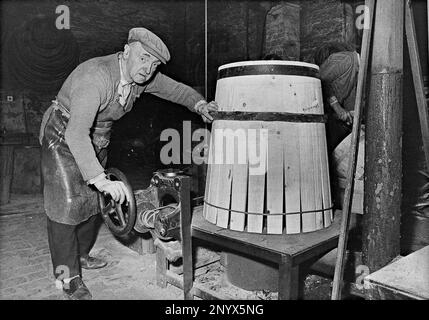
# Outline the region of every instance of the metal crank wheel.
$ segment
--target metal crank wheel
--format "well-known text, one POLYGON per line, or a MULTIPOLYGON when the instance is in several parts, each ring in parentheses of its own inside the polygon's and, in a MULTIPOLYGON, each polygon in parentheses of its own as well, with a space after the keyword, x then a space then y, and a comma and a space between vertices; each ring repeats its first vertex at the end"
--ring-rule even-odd
POLYGON ((106 170, 107 178, 113 181, 121 181, 133 196, 121 205, 112 199, 110 195, 99 192, 99 203, 103 220, 113 234, 120 237, 125 236, 131 233, 134 227, 136 220, 136 201, 131 186, 126 177, 121 171, 115 168, 110 168, 106 170))

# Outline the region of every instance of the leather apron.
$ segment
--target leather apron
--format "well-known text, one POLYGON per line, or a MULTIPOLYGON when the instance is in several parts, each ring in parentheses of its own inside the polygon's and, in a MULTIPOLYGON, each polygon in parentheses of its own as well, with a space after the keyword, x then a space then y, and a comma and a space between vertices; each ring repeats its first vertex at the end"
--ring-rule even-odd
MULTIPOLYGON (((42 121, 39 139, 41 144, 42 158, 42 172, 44 180, 44 205, 47 216, 52 220, 59 223, 71 225, 76 225, 99 213, 98 194, 96 188, 86 183, 83 178, 75 160, 65 140, 64 135, 70 115, 69 111, 55 99, 52 104, 45 113, 42 121)), ((101 165, 105 167, 107 160, 107 147, 109 143, 113 121, 121 117, 130 110, 135 98, 134 91, 125 108, 115 99, 103 111, 103 121, 97 121, 91 130, 91 140, 97 157, 101 165)))

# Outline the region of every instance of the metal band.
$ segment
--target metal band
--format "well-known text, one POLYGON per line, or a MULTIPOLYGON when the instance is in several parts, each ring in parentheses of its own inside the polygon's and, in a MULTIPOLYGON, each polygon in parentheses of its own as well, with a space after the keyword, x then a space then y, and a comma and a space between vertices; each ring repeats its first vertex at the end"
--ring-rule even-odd
POLYGON ((247 66, 240 66, 222 69, 218 71, 218 80, 224 78, 242 76, 251 75, 255 75, 274 74, 279 75, 300 76, 311 77, 319 79, 320 77, 319 72, 317 69, 305 66, 281 65, 249 65, 247 66))
POLYGON ((247 212, 243 211, 235 210, 214 205, 205 200, 204 199, 204 203, 212 207, 223 210, 231 212, 240 213, 248 215, 267 216, 285 216, 295 214, 301 214, 312 213, 323 212, 331 210, 335 207, 332 206, 328 208, 316 210, 306 211, 301 211, 285 213, 268 213, 270 212, 264 213, 247 212))
POLYGON ((232 112, 219 111, 215 112, 210 112, 214 120, 223 120, 246 121, 277 121, 284 122, 319 123, 327 123, 327 116, 323 114, 304 114, 281 112, 248 112, 234 111, 232 112))

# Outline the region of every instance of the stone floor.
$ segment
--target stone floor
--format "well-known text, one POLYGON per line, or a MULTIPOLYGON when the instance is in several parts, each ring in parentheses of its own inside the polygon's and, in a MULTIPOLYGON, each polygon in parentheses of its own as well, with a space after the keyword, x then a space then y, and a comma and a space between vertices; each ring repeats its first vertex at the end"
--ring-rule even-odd
MULTIPOLYGON (((53 281, 52 270, 46 232, 46 216, 42 213, 23 214, 0 217, 0 299, 63 299, 62 292, 56 288, 53 281)), ((170 286, 164 289, 157 286, 155 278, 155 258, 153 254, 140 255, 125 246, 115 239, 103 225, 100 231, 95 245, 92 251, 93 255, 104 258, 108 262, 108 266, 102 269, 94 270, 83 270, 83 278, 93 295, 94 299, 100 300, 107 299, 121 300, 126 299, 148 300, 157 299, 182 299, 182 293, 178 288, 170 286)))
MULTIPOLYGON (((41 194, 29 195, 18 195, 12 194, 8 204, 0 206, 0 299, 63 299, 62 291, 57 289, 54 284, 46 228, 46 217, 43 211, 43 199, 41 194)), ((94 299, 136 299, 141 300, 160 299, 183 299, 182 291, 170 285, 164 289, 157 286, 155 276, 155 254, 140 255, 116 240, 103 224, 91 254, 101 257, 108 261, 108 266, 98 270, 83 270, 83 279, 92 293, 94 299)), ((133 189, 146 188, 153 173, 153 167, 145 170, 139 170, 138 174, 131 172, 124 171, 130 179, 133 189)))

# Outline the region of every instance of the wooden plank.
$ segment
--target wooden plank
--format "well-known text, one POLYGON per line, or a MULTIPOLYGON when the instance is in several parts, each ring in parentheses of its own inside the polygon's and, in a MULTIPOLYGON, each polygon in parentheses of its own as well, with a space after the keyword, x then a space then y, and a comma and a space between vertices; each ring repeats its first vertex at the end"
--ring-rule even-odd
POLYGON ((234 130, 234 126, 231 121, 222 121, 221 126, 223 130, 222 139, 222 145, 223 161, 220 166, 218 189, 216 193, 217 195, 216 205, 222 208, 226 208, 229 210, 218 209, 217 216, 217 220, 216 224, 220 227, 224 228, 228 228, 229 220, 229 213, 231 193, 232 173, 234 159, 230 159, 231 154, 233 158, 234 152, 234 142, 228 135, 234 133, 230 130, 234 130))
MULTIPOLYGON (((368 28, 364 29, 363 34, 361 51, 362 59, 359 69, 356 93, 355 108, 352 135, 352 144, 350 147, 351 152, 349 161, 348 180, 344 198, 340 236, 338 246, 338 251, 333 284, 331 300, 341 300, 343 278, 346 255, 346 246, 348 237, 348 233, 350 214, 350 208, 351 194, 356 166, 359 133, 361 122, 362 106, 362 102, 365 92, 365 84, 371 44, 372 32, 374 20, 375 0, 366 0, 365 4, 368 9, 368 28)), ((382 3, 376 7, 382 10, 380 22, 382 27, 384 19, 391 19, 395 17, 393 13, 391 17, 384 18, 382 14, 385 7, 391 6, 398 11, 398 24, 401 20, 400 14, 401 10, 401 2, 396 9, 392 3, 382 3)), ((381 47, 374 50, 373 55, 374 59, 372 61, 375 63, 377 59, 384 59, 387 57, 377 57, 376 53, 380 51, 381 47)), ((384 29, 379 26, 377 32, 381 38, 380 30, 384 29)), ((398 60, 401 60, 402 52, 399 55, 398 60)), ((394 46, 395 50, 401 45, 394 46)), ((391 64, 387 63, 384 65, 388 66, 391 64)), ((389 27, 384 30, 389 31, 389 27)), ((382 62, 379 66, 383 66, 382 62)))
MULTIPOLYGON (((268 130, 267 174, 267 212, 272 213, 283 213, 283 196, 284 192, 283 183, 283 146, 282 133, 278 122, 267 124, 268 130)), ((283 228, 283 216, 267 216, 267 234, 282 234, 283 228)))
POLYGON ((312 142, 311 127, 314 124, 299 124, 300 158, 301 168, 300 173, 301 185, 300 183, 301 202, 302 212, 309 211, 311 212, 302 214, 302 232, 310 232, 316 230, 316 220, 315 213, 310 211, 316 210, 315 201, 314 176, 314 171, 312 151, 312 142))
MULTIPOLYGON (((321 129, 319 123, 314 123, 309 126, 310 139, 310 143, 312 151, 313 172, 314 188, 314 201, 315 209, 319 210, 323 208, 322 192, 322 188, 321 171, 322 166, 320 158, 321 150, 321 139, 325 137, 321 135, 321 129)), ((311 104, 311 108, 305 109, 303 111, 304 113, 311 112, 317 114, 323 114, 323 105, 321 93, 321 88, 313 85, 306 88, 305 92, 309 93, 313 90, 313 101, 311 104)), ((315 230, 319 230, 324 227, 323 218, 323 212, 315 212, 315 230)))
MULTIPOLYGON (((235 162, 232 169, 233 173, 232 180, 231 205, 231 210, 246 211, 247 199, 248 177, 247 136, 247 130, 243 130, 243 136, 239 136, 235 141, 234 147, 235 155, 235 162)), ((244 231, 246 218, 245 213, 231 212, 230 225, 230 230, 244 231)), ((243 124, 235 127, 238 128, 243 128, 243 124)))
MULTIPOLYGON (((224 181, 221 180, 225 176, 224 167, 225 155, 223 150, 224 144, 222 132, 225 126, 225 121, 217 121, 214 133, 214 148, 213 152, 214 156, 214 164, 213 168, 214 172, 212 176, 214 180, 212 195, 212 204, 219 206, 219 202, 223 196, 222 193, 223 193, 224 181)), ((213 223, 217 224, 218 215, 225 210, 214 208, 214 217, 211 217, 213 223)))
MULTIPOLYGON (((207 171, 205 189, 205 193, 204 197, 205 201, 211 203, 210 200, 212 179, 211 174, 212 176, 213 154, 213 134, 211 134, 208 142, 208 146, 207 167, 207 171)), ((205 203, 203 207, 203 214, 204 218, 209 219, 212 213, 208 213, 213 209, 209 205, 205 203)), ((213 122, 213 127, 215 123, 216 122, 213 122)))
MULTIPOLYGON (((262 122, 249 122, 248 142, 247 146, 248 150, 249 167, 248 206, 248 212, 263 213, 264 207, 265 185, 266 162, 267 142, 268 136, 266 131, 263 127, 262 122)), ((263 223, 263 216, 255 215, 248 215, 247 232, 262 233, 263 223)))
MULTIPOLYGON (((291 123, 282 123, 280 126, 283 137, 284 183, 285 207, 285 213, 300 212, 301 208, 300 201, 300 158, 298 133, 299 129, 299 124, 291 123)), ((286 233, 289 234, 301 233, 301 214, 290 214, 286 215, 286 233)))
MULTIPOLYGON (((206 198, 209 203, 216 205, 216 194, 218 186, 219 181, 220 165, 216 163, 216 151, 219 147, 218 144, 219 144, 216 140, 216 136, 215 132, 219 126, 219 121, 214 121, 212 126, 212 130, 210 148, 209 159, 210 173, 208 181, 209 187, 206 191, 206 198)), ((206 205, 205 208, 206 209, 205 218, 210 222, 216 224, 217 216, 217 209, 211 206, 206 205)))
POLYGON ((408 46, 415 91, 422 136, 422 139, 426 162, 426 166, 429 171, 429 125, 428 106, 424 91, 424 85, 418 46, 415 26, 413 12, 411 7, 412 3, 411 1, 407 1, 405 8, 405 23, 406 35, 408 46))
MULTIPOLYGON (((321 136, 323 137, 321 141, 321 151, 320 155, 321 159, 320 162, 322 166, 321 174, 322 176, 322 193, 323 207, 324 209, 332 207, 332 199, 329 168, 328 155, 326 136, 326 129, 324 124, 320 124, 321 128, 321 136)), ((324 221, 324 227, 329 227, 333 220, 333 210, 323 211, 324 221)))
MULTIPOLYGON (((314 143, 313 152, 314 179, 315 199, 315 209, 319 210, 323 209, 322 186, 322 175, 321 173, 322 167, 320 155, 322 150, 321 149, 321 138, 322 138, 320 129, 319 124, 313 124, 311 132, 312 132, 312 139, 314 143)), ((324 226, 323 212, 315 212, 316 231, 322 229, 324 226)))
MULTIPOLYGON (((320 154, 319 152, 321 168, 322 194, 323 207, 324 209, 332 207, 332 201, 331 188, 329 168, 329 163, 327 143, 326 136, 326 124, 318 124, 316 125, 319 129, 319 140, 320 154)), ((333 220, 333 210, 323 211, 323 220, 325 228, 330 226, 333 220)), ((321 105, 321 112, 324 112, 323 100, 322 91, 318 90, 316 94, 318 100, 321 105)))

